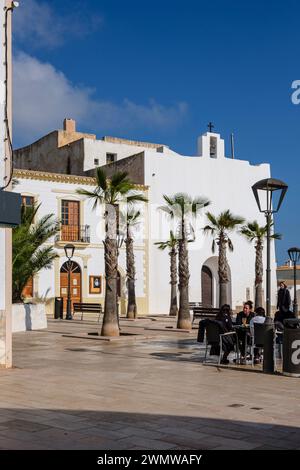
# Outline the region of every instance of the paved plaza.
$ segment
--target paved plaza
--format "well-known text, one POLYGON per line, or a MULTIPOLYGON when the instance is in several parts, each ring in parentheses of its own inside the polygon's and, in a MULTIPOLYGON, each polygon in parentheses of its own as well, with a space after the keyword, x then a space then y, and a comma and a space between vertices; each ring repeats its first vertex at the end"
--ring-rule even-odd
POLYGON ((300 379, 262 374, 259 368, 245 370, 202 364, 204 350, 196 341, 196 328, 191 333, 171 331, 174 320, 140 319, 135 321, 121 320, 122 338, 109 343, 87 334, 97 331, 96 321, 49 321, 47 330, 14 334, 13 338, 14 366, 12 370, 0 369, 1 408, 0 419, 0 449, 141 449, 145 450, 194 449, 300 449, 300 406, 299 391, 300 379))

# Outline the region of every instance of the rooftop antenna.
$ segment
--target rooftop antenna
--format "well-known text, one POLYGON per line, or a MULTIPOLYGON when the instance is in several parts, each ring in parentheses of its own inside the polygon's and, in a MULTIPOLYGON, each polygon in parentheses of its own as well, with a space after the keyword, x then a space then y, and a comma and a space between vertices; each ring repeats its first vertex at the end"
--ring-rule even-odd
POLYGON ((234 159, 235 157, 234 139, 234 135, 235 134, 231 133, 231 158, 234 159))

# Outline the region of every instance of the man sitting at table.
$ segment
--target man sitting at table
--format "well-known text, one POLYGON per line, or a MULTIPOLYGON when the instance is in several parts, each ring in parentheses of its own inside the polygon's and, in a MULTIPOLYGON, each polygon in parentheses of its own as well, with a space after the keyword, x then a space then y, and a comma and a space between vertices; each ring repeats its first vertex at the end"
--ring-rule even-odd
MULTIPOLYGON (((265 322, 265 309, 261 307, 257 307, 255 310, 255 315, 250 321, 250 331, 253 338, 254 336, 254 323, 258 323, 261 324, 265 322)), ((254 348, 254 364, 258 364, 260 362, 261 358, 261 353, 260 348, 254 348)))
MULTIPOLYGON (((243 311, 238 313, 236 319, 236 326, 246 325, 244 326, 249 325, 251 320, 254 316, 253 309, 253 302, 249 300, 249 301, 245 302, 243 307, 243 311)), ((240 329, 238 329, 237 332, 239 343, 239 348, 241 355, 241 362, 245 362, 246 340, 247 344, 251 344, 251 338, 250 331, 243 331, 240 329)))
POLYGON ((236 325, 249 324, 250 324, 250 320, 254 317, 253 308, 253 302, 249 300, 250 301, 245 302, 243 307, 243 311, 239 312, 236 317, 236 325))

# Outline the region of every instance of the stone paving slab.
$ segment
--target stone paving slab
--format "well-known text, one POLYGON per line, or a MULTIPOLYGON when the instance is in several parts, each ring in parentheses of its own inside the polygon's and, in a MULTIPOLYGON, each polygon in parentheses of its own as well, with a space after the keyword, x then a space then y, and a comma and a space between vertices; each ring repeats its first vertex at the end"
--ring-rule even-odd
POLYGON ((0 370, 0 449, 144 449, 174 449, 178 450, 211 449, 295 449, 300 447, 300 419, 299 380, 277 375, 265 375, 257 368, 250 373, 244 368, 209 365, 203 365, 204 348, 196 342, 197 331, 193 330, 190 334, 174 331, 170 334, 165 331, 166 319, 155 318, 158 329, 151 331, 150 339, 145 331, 149 324, 147 320, 121 322, 123 332, 139 333, 140 341, 130 341, 127 336, 124 341, 91 341, 87 337, 87 332, 99 330, 99 323, 49 320, 48 330, 18 333, 13 336, 14 368, 0 370))

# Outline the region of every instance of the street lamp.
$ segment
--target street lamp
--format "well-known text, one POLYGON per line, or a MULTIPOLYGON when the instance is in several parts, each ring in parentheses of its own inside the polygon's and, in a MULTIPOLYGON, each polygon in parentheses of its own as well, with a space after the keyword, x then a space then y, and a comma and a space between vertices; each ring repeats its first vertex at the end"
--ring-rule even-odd
POLYGON ((271 282, 270 251, 271 243, 270 243, 272 219, 272 214, 278 212, 285 196, 288 186, 283 182, 279 180, 271 178, 267 178, 259 181, 252 186, 252 190, 260 212, 265 214, 267 229, 267 257, 266 280, 266 311, 264 349, 263 370, 266 373, 274 373, 274 325, 271 316, 271 282))
POLYGON ((293 263, 294 273, 294 293, 293 308, 293 312, 296 318, 297 318, 298 314, 297 292, 296 289, 296 272, 297 266, 296 268, 297 263, 300 259, 300 248, 295 247, 291 247, 293 248, 288 249, 288 254, 290 259, 293 263))
POLYGON ((272 219, 272 214, 278 212, 282 203, 288 187, 285 183, 279 180, 270 178, 256 182, 252 187, 253 192, 260 212, 264 213, 266 217, 267 229, 267 258, 266 281, 266 314, 269 318, 271 314, 271 302, 270 298, 271 292, 271 285, 270 252, 270 242, 272 219))
POLYGON ((68 260, 67 262, 68 272, 68 284, 67 301, 67 305, 66 320, 72 320, 71 305, 71 274, 72 262, 71 260, 74 254, 75 248, 75 246, 71 244, 68 244, 64 246, 64 248, 65 254, 68 260))

